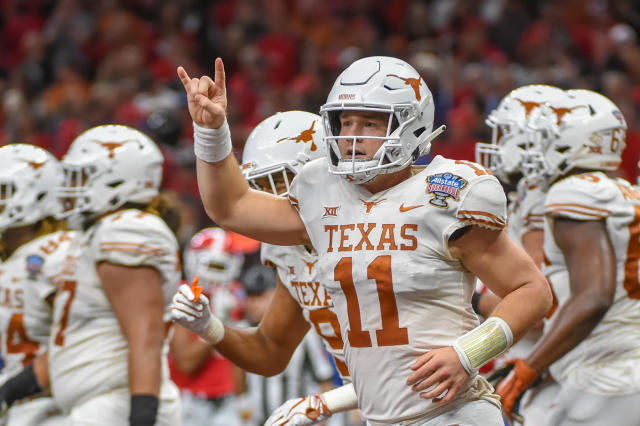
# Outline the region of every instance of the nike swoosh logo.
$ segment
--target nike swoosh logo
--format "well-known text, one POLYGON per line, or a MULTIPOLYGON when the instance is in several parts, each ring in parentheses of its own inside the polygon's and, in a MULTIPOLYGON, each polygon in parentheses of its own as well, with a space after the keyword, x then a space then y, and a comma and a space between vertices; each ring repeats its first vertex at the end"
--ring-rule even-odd
POLYGON ((399 208, 400 213, 401 212, 405 212, 424 206, 422 205, 407 206, 405 207, 403 202, 399 208))

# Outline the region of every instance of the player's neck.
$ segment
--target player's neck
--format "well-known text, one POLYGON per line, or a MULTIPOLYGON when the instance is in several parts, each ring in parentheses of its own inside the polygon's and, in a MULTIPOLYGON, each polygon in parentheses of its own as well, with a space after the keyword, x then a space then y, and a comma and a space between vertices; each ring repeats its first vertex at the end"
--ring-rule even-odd
POLYGON ((373 194, 386 190, 408 179, 412 176, 411 171, 411 167, 405 167, 405 168, 396 172, 391 173, 387 174, 380 174, 372 181, 368 183, 361 185, 366 189, 373 194))
POLYGON ((10 257, 16 249, 31 240, 36 236, 36 227, 32 224, 8 229, 2 234, 2 258, 6 259, 10 257))

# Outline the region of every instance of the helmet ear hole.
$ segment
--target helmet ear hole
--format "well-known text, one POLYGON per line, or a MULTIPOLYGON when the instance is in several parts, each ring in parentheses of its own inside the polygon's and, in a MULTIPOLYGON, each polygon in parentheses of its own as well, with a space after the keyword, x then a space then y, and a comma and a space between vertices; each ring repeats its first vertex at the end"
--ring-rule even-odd
POLYGON ((426 131, 426 127, 421 127, 417 129, 412 133, 417 137, 418 138, 426 131))
POLYGON ((120 185, 124 183, 124 181, 122 180, 119 180, 111 182, 106 185, 107 186, 111 188, 115 188, 120 185))

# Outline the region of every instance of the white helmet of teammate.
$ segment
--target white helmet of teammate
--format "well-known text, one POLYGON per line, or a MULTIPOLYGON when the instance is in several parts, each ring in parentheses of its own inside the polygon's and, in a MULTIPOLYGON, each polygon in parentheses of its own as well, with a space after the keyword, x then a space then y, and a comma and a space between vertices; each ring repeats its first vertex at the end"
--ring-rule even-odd
POLYGON ((226 284, 238 279, 244 259, 244 254, 259 249, 259 242, 244 236, 215 227, 203 229, 193 236, 184 254, 185 262, 184 268, 186 277, 191 282, 197 274, 202 285, 226 284))
POLYGON ((622 162, 621 156, 626 144, 626 136, 627 124, 618 106, 605 96, 593 91, 580 89, 567 91, 563 97, 552 100, 541 109, 539 116, 529 124, 536 138, 531 158, 534 164, 530 169, 548 183, 576 168, 591 170, 617 170, 622 162))
POLYGON ((255 127, 249 136, 244 146, 241 170, 251 186, 256 189, 263 190, 271 190, 274 194, 284 196, 288 194, 291 180, 308 161, 325 156, 326 152, 324 137, 324 131, 318 115, 302 111, 288 111, 276 113, 264 120, 255 127), (284 183, 284 187, 277 184, 284 183))
POLYGON ((28 225, 33 224, 49 216, 55 216, 61 209, 54 190, 62 182, 62 172, 59 161, 46 150, 29 144, 16 143, 3 146, 0 150, 0 232, 12 227, 28 225))
POLYGON ((341 73, 336 80, 326 102, 321 108, 320 113, 325 130, 328 155, 329 171, 334 174, 345 176, 348 180, 358 184, 370 182, 380 173, 391 173, 409 166, 419 156, 429 153, 432 139, 444 130, 444 125, 432 133, 434 114, 434 104, 432 94, 422 78, 414 68, 402 60, 390 57, 377 56, 364 58, 356 61, 341 73), (389 114, 386 136, 381 137, 363 136, 348 136, 354 143, 353 156, 349 158, 342 158, 338 146, 338 139, 348 139, 340 136, 340 113, 345 110, 364 111, 389 114), (371 159, 356 159, 355 143, 358 139, 376 139, 384 141, 381 146, 371 159))
POLYGON ((564 96, 564 91, 554 86, 542 85, 526 85, 513 90, 502 99, 498 105, 488 116, 485 122, 492 130, 492 136, 491 143, 476 143, 476 161, 490 170, 500 179, 505 182, 509 182, 514 174, 521 171, 521 167, 530 142, 530 135, 527 125, 530 119, 537 116, 538 111, 545 103, 555 98, 564 96))
POLYGON ((111 124, 98 126, 85 131, 75 139, 62 161, 65 180, 58 192, 64 203, 64 210, 61 216, 66 217, 78 213, 93 215, 111 211, 127 202, 147 203, 158 194, 162 176, 163 155, 154 141, 142 132, 128 126, 111 124))

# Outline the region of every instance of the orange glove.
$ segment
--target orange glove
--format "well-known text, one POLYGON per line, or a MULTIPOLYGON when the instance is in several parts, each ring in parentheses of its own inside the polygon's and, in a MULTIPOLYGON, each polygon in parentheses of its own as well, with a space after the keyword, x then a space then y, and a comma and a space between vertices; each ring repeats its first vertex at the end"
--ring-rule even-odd
POLYGON ((506 363, 513 366, 513 368, 506 377, 499 382, 496 387, 496 392, 501 398, 502 409, 504 414, 511 420, 518 416, 517 409, 520 397, 522 396, 529 386, 540 374, 533 369, 522 359, 517 358, 506 363))

